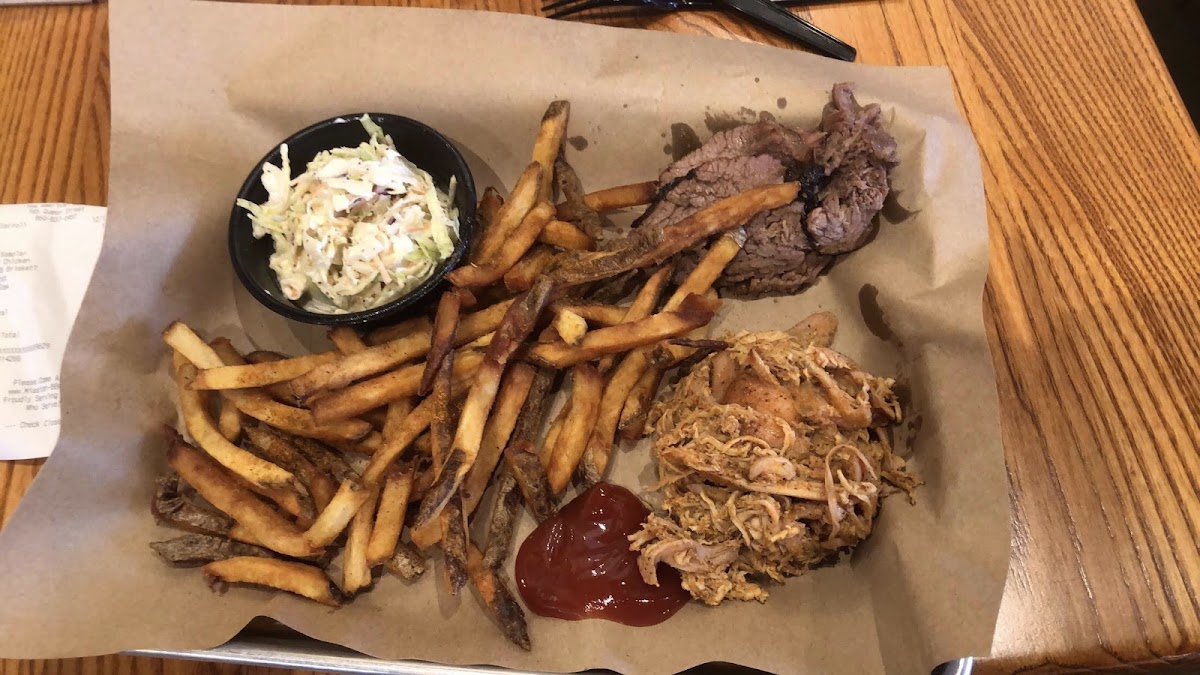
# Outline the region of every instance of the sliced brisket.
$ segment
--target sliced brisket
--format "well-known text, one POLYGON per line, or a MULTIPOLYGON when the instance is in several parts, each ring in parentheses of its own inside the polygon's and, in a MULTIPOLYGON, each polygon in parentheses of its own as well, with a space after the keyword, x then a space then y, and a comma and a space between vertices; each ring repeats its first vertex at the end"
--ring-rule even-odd
MULTIPOLYGON (((746 225, 747 242, 716 285, 728 294, 745 297, 796 293, 812 283, 837 254, 855 250, 870 238, 874 218, 888 192, 888 176, 896 161, 896 143, 883 127, 878 105, 858 106, 849 84, 836 84, 818 131, 801 131, 770 121, 748 124, 718 133, 700 148, 667 167, 660 176, 661 191, 636 225, 640 227, 662 227, 680 220, 718 200, 750 188, 796 179, 802 183, 801 197, 796 203, 759 215, 746 225)), ((694 267, 700 252, 684 254, 676 274, 679 281, 694 267)))

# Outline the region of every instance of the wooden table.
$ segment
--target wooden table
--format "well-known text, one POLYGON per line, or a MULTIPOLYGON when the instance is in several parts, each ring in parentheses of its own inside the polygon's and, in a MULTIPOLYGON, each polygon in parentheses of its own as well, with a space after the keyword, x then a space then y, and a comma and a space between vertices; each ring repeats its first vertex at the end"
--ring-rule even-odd
MULTIPOLYGON (((1200 420, 1200 358, 1194 348, 1200 320, 1200 142, 1132 0, 1075 3, 1058 0, 878 0, 814 7, 801 13, 859 48, 861 62, 876 64, 947 64, 954 74, 958 97, 982 149, 993 250, 985 304, 1000 396, 1012 502, 1015 547, 991 657, 976 665, 979 672, 1174 663, 1200 667, 1200 550, 1200 420)), ((0 203, 54 201, 105 204, 109 111, 106 5, 0 7, 0 203)), ((636 18, 597 18, 610 23, 783 44, 778 40, 721 14, 687 13, 636 18)), ((198 665, 123 656, 55 662, 3 662, 3 672, 192 672, 198 665)), ((41 462, 0 462, 0 523, 6 522, 41 462)), ((477 0, 424 3, 537 14, 533 0, 477 0)))

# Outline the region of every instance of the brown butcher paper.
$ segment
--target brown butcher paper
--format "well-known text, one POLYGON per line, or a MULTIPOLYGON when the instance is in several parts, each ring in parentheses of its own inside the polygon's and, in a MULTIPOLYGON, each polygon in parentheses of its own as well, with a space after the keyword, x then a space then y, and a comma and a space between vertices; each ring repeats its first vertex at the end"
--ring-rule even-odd
MULTIPOLYGON (((75 657, 135 649, 198 649, 225 642, 256 615, 268 615, 308 635, 380 657, 553 671, 605 668, 632 673, 666 673, 715 660, 792 673, 924 673, 941 661, 989 651, 1009 557, 1009 513, 994 378, 981 315, 987 261, 987 228, 979 158, 944 69, 866 67, 763 46, 646 31, 607 28, 497 13, 389 8, 297 7, 174 1, 120 0, 111 6, 112 127, 110 208, 105 243, 64 359, 62 433, 56 450, 0 537, 0 658, 75 657), (335 610, 284 594, 236 587, 222 596, 210 591, 197 570, 168 569, 146 544, 174 534, 154 524, 149 508, 154 478, 164 467, 164 424, 177 421, 160 330, 180 318, 208 337, 227 335, 240 347, 298 349, 320 333, 275 318, 244 295, 233 276, 226 247, 227 223, 235 192, 260 157, 287 135, 315 121, 356 110, 397 113, 424 121, 451 137, 467 153, 480 186, 509 187, 526 164, 542 112, 552 99, 572 101, 568 154, 589 190, 650 179, 671 160, 672 125, 706 136, 730 120, 766 117, 813 127, 834 82, 855 81, 860 102, 880 102, 900 147, 892 194, 873 243, 841 260, 811 290, 799 296, 726 303, 710 331, 785 328, 817 308, 835 311, 843 325, 834 345, 874 373, 898 378, 910 402, 904 431, 913 470, 924 482, 911 506, 901 494, 886 500, 874 535, 844 562, 773 587, 766 604, 729 601, 714 609, 694 602, 656 628, 633 628, 599 620, 570 622, 530 616, 531 653, 509 645, 468 592, 453 600, 438 588, 434 573, 411 585, 385 575, 372 591, 335 610)), ((653 474, 646 445, 615 453, 613 479, 647 496, 653 474)))

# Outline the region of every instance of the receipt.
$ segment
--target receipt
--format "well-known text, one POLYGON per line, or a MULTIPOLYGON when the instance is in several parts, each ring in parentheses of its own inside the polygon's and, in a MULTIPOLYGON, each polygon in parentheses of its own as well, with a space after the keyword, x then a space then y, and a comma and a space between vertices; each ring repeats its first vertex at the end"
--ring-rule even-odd
POLYGON ((0 460, 24 459, 49 456, 59 435, 59 375, 64 349, 100 251, 105 225, 104 207, 57 204, 26 204, 22 205, 0 205, 0 460))

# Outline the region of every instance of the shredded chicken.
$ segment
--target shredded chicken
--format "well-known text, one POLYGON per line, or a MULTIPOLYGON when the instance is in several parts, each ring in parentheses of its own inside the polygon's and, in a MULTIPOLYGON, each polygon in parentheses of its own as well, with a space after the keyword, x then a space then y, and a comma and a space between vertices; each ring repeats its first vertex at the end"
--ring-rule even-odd
POLYGON ((663 500, 660 508, 631 539, 631 548, 640 552, 639 567, 646 582, 657 585, 656 565, 663 563, 680 570, 685 588, 698 599, 715 606, 726 599, 766 600, 765 581, 779 582, 831 561, 869 537, 882 497, 902 490, 910 495, 919 483, 906 469, 904 459, 893 452, 890 429, 901 421, 902 412, 890 379, 865 373, 851 360, 807 334, 743 332, 730 337, 731 347, 698 363, 655 410, 655 452, 663 500))

